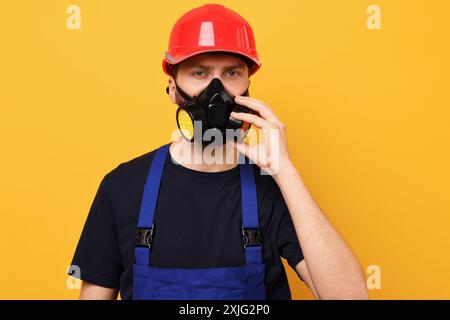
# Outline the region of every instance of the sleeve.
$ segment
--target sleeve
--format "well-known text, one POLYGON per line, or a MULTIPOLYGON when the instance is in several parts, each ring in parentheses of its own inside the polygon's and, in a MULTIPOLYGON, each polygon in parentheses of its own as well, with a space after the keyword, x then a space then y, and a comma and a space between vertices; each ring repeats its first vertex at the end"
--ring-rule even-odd
POLYGON ((85 281, 97 285, 110 288, 117 288, 119 285, 122 266, 121 256, 117 239, 115 219, 113 215, 108 187, 109 179, 108 173, 101 182, 90 209, 77 246, 72 262, 71 269, 75 268, 79 271, 75 274, 68 274, 85 281))
POLYGON ((276 213, 280 218, 277 233, 276 239, 278 248, 281 256, 287 260, 289 265, 295 270, 296 265, 304 259, 302 251, 291 216, 283 197, 281 191, 277 190, 277 194, 275 207, 277 212, 276 213))

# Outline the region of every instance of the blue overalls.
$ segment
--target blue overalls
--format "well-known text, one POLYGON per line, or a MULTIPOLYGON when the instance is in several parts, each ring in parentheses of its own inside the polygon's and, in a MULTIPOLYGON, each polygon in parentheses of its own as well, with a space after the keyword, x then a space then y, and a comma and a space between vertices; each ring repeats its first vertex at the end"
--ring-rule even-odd
POLYGON ((242 201, 242 216, 243 222, 242 231, 243 247, 245 251, 246 265, 242 266, 207 268, 162 268, 150 266, 151 243, 155 226, 153 222, 160 184, 166 158, 169 153, 170 143, 157 148, 146 181, 141 206, 136 237, 135 260, 133 267, 133 299, 170 300, 202 299, 207 300, 262 300, 266 299, 265 288, 265 266, 262 260, 261 234, 259 227, 256 190, 253 170, 250 164, 239 164, 240 170, 242 201))

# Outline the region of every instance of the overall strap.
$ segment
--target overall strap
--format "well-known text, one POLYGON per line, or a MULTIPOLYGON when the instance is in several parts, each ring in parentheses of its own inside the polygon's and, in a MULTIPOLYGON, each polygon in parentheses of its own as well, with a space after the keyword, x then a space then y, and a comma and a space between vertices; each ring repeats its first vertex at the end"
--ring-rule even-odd
MULTIPOLYGON (((136 238, 135 257, 136 264, 148 266, 151 252, 151 244, 154 228, 153 224, 156 205, 158 197, 165 160, 169 152, 170 142, 156 150, 146 180, 141 204, 136 238)), ((261 233, 259 227, 258 211, 256 189, 253 169, 251 164, 240 164, 240 170, 242 202, 242 233, 245 251, 246 260, 246 264, 258 264, 262 263, 261 233)))
POLYGON ((135 258, 136 265, 137 264, 149 266, 149 261, 151 249, 151 242, 154 230, 153 226, 154 216, 157 201, 165 162, 169 149, 170 143, 162 146, 156 150, 146 179, 140 210, 137 233, 136 237, 135 258))
POLYGON ((262 264, 262 241, 261 232, 259 228, 258 209, 256 188, 253 168, 250 163, 239 164, 240 168, 242 202, 242 216, 243 224, 242 229, 245 252, 246 260, 246 264, 262 264))

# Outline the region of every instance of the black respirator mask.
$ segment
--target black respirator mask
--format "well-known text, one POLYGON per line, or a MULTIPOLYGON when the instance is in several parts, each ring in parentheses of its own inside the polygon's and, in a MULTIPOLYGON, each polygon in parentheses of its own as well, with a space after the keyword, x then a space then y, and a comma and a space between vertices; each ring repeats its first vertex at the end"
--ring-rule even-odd
MULTIPOLYGON (((250 127, 249 123, 243 121, 230 118, 231 111, 238 112, 252 113, 251 110, 234 102, 235 96, 230 94, 224 87, 219 78, 214 78, 207 87, 197 96, 191 97, 182 90, 175 84, 178 92, 185 102, 179 105, 176 114, 177 124, 184 138, 191 142, 200 141, 205 145, 212 143, 212 142, 222 144, 229 140, 239 141, 245 138, 250 127), (220 135, 221 139, 216 140, 220 135), (239 129, 243 131, 234 131, 239 129)), ((242 95, 248 97, 248 87, 242 95)), ((166 90, 168 94, 168 87, 166 90)))

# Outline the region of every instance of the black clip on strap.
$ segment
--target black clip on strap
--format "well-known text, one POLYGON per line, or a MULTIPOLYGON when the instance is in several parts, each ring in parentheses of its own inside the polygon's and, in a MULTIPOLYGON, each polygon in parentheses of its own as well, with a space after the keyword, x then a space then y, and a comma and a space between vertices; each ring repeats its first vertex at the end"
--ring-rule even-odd
POLYGON ((249 246, 260 246, 262 243, 262 238, 260 229, 246 229, 242 227, 242 233, 244 249, 245 248, 249 246))
POLYGON ((136 247, 144 247, 151 248, 151 244, 153 239, 154 231, 154 226, 153 224, 151 228, 138 228, 136 234, 136 244, 135 242, 136 247))

